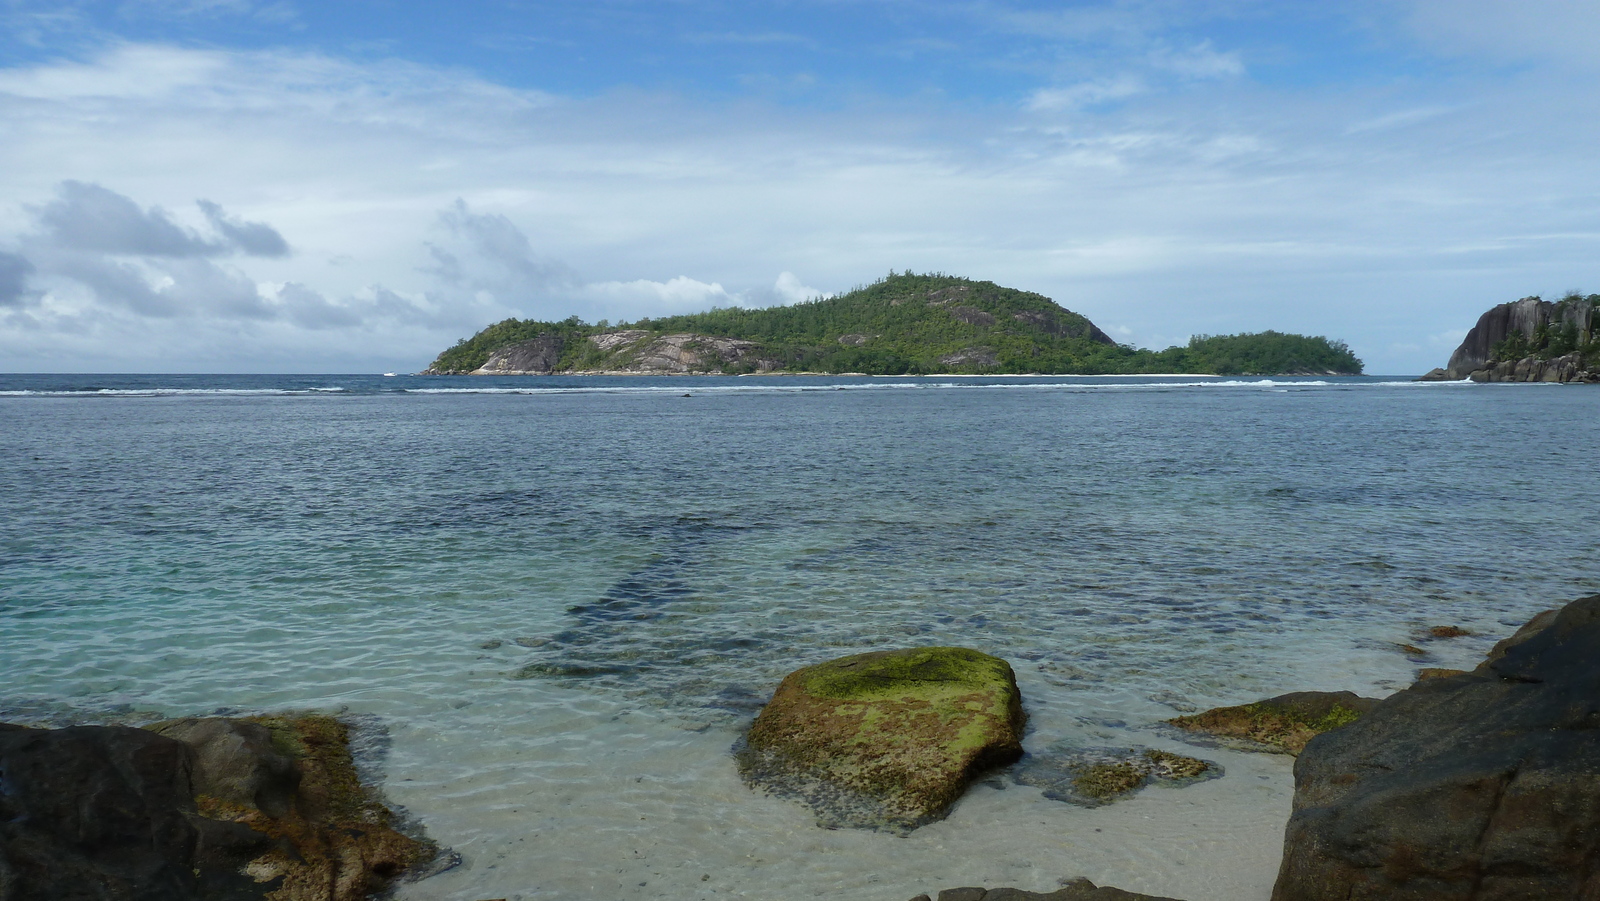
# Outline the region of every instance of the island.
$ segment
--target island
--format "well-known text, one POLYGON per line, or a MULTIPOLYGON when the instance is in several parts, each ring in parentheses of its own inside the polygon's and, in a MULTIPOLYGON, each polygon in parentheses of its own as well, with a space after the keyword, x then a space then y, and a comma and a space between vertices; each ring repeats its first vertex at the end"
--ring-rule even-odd
POLYGON ((731 308, 617 324, 589 324, 575 317, 559 322, 508 319, 489 326, 441 353, 423 374, 519 375, 582 374, 719 374, 800 373, 886 375, 965 374, 1069 374, 1360 375, 1364 365, 1342 341, 1269 331, 1251 334, 1194 336, 1186 345, 1155 351, 1118 343, 1086 318, 1039 294, 953 275, 898 273, 841 295, 761 309, 731 308))

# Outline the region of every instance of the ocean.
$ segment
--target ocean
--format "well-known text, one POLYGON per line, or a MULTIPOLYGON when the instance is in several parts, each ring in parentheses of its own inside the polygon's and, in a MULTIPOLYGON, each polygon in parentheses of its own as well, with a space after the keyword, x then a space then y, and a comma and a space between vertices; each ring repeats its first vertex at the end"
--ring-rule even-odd
POLYGON ((819 899, 897 901, 961 884, 1044 890, 1072 877, 1195 901, 1267 899, 1293 788, 1290 758, 1190 745, 1161 723, 1176 714, 1308 688, 1384 695, 1410 684, 1419 666, 1467 667, 1533 613, 1600 590, 1600 504, 1593 478, 1600 445, 1600 390, 1580 386, 1417 383, 1401 378, 503 377, 3 375, 0 387, 0 721, 52 724, 303 709, 340 710, 360 727, 363 763, 389 797, 462 863, 398 890, 399 899, 819 899), (1092 809, 1054 800, 1001 772, 975 786, 946 819, 908 835, 819 827, 808 809, 742 784, 730 748, 782 676, 799 666, 863 650, 961 644, 1009 659, 1024 693, 1032 756, 1095 748, 1162 747, 1219 763, 1224 777, 1092 809), (1466 627, 1468 638, 1424 640, 1433 625, 1466 627))

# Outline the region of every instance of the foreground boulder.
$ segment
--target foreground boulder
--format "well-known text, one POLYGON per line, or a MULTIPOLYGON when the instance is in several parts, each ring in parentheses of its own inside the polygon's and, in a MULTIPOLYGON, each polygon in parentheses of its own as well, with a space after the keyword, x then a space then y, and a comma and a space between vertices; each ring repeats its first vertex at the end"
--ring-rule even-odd
POLYGON ((193 801, 189 783, 190 753, 185 745, 132 727, 77 727, 55 730, 39 730, 4 724, 0 726, 0 900, 19 901, 54 899, 115 899, 119 901, 161 901, 199 897, 192 864, 199 835, 190 817, 193 801))
POLYGON ((1573 602, 1502 643, 1478 671, 1423 681, 1384 700, 1355 723, 1311 740, 1295 764, 1296 790, 1274 901, 1321 901, 1394 898, 1409 901, 1529 901, 1600 898, 1600 594, 1573 602))
POLYGON ((788 675, 753 724, 738 757, 742 775, 752 784, 800 799, 814 808, 822 825, 908 830, 942 817, 976 774, 991 766, 1009 763, 1020 757, 1024 716, 1014 674, 1005 660, 962 648, 920 648, 862 654, 804 668, 788 675))
POLYGON ((434 856, 434 848, 392 829, 390 813, 357 781, 344 725, 327 716, 293 718, 191 719, 163 723, 151 728, 82 726, 51 730, 0 724, 0 901, 212 901, 270 898, 274 901, 360 901, 408 868, 434 856))
POLYGON ((1167 721, 1186 731, 1205 734, 1249 749, 1299 754, 1311 738, 1355 721, 1379 702, 1347 691, 1335 692, 1306 691, 1286 694, 1245 705, 1217 708, 1197 714, 1177 717, 1167 721))

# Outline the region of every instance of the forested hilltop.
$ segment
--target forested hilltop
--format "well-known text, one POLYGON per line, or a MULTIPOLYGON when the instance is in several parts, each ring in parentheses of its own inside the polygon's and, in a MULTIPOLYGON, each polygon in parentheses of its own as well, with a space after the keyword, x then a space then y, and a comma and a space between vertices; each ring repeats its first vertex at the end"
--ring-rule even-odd
POLYGON ((1363 365, 1341 341, 1274 332, 1194 338, 1186 345, 1154 351, 1116 343, 1082 315, 1069 311, 1042 295, 952 276, 907 274, 897 274, 839 296, 762 309, 733 308, 619 324, 588 324, 574 317, 560 322, 509 319, 491 325, 440 354, 426 372, 439 374, 588 373, 601 372, 745 374, 763 372, 864 373, 886 375, 946 373, 1087 374, 1165 373, 1258 374, 1361 374, 1363 365))

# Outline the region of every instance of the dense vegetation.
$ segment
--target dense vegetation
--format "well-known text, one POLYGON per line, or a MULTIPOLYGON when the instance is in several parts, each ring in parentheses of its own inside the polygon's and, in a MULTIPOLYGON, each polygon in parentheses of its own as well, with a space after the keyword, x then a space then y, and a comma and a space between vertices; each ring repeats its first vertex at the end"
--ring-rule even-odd
POLYGON ((560 322, 507 319, 457 343, 434 361, 431 372, 467 372, 482 366, 494 350, 541 336, 566 338, 557 370, 619 369, 629 361, 627 353, 606 352, 585 337, 634 328, 654 336, 689 333, 755 341, 761 353, 723 368, 730 373, 756 371, 759 359, 781 371, 886 374, 961 372, 1093 374, 1176 372, 1227 374, 1360 373, 1363 365, 1342 342, 1270 331, 1257 334, 1194 337, 1187 345, 1157 352, 1115 343, 1085 318, 1038 294, 940 274, 897 274, 839 296, 765 309, 722 308, 703 313, 592 326, 573 318, 560 322))
POLYGON ((1600 309, 1600 294, 1592 294, 1585 297, 1575 292, 1567 295, 1556 303, 1552 321, 1539 326, 1531 337, 1516 329, 1491 349, 1491 359, 1498 361, 1517 361, 1529 357, 1546 360, 1577 352, 1582 354, 1586 364, 1593 360, 1600 360, 1600 336, 1591 331, 1588 335, 1581 334, 1576 324, 1565 320, 1570 307, 1585 303, 1600 309))

